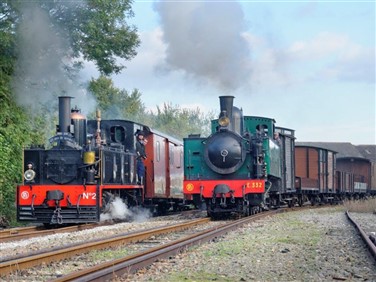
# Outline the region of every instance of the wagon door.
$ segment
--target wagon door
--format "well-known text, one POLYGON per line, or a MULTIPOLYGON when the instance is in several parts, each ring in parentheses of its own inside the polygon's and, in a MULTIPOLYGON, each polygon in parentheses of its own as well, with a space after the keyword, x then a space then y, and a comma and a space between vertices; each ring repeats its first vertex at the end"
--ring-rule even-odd
POLYGON ((170 187, 169 196, 173 198, 183 198, 182 188, 183 186, 183 148, 181 145, 177 145, 172 143, 169 143, 170 151, 169 149, 170 155, 170 183, 170 187))
POLYGON ((335 154, 332 152, 328 151, 328 192, 333 192, 335 191, 334 187, 335 169, 335 154))
POLYGON ((153 165, 154 171, 154 196, 159 197, 165 197, 166 195, 167 179, 166 175, 168 175, 168 155, 166 154, 166 150, 168 153, 168 143, 166 143, 166 139, 160 136, 154 135, 155 137, 154 163, 153 165))

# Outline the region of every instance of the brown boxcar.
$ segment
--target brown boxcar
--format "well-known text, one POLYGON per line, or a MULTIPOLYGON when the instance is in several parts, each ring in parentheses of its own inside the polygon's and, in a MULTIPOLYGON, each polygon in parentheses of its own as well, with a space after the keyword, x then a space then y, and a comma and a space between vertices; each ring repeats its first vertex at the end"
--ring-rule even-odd
POLYGON ((376 173, 376 169, 374 165, 376 162, 376 145, 353 145, 348 142, 298 142, 298 145, 312 147, 323 148, 337 152, 336 157, 336 167, 335 188, 339 193, 342 198, 345 194, 346 197, 362 197, 368 194, 376 194, 376 182, 375 177, 376 173))
POLYGON ((357 175, 349 172, 343 171, 337 171, 336 174, 336 179, 338 190, 339 193, 343 195, 350 196, 354 196, 367 193, 368 187, 367 183, 365 181, 365 177, 361 175, 357 175))
POLYGON ((340 192, 348 194, 364 194, 368 192, 370 187, 371 181, 371 162, 367 159, 363 158, 347 157, 337 158, 337 171, 339 172, 337 175, 337 186, 340 192))
POLYGON ((336 171, 336 185, 338 193, 343 194, 345 194, 352 193, 353 179, 353 175, 350 173, 342 171, 336 171))
POLYGON ((369 175, 370 179, 368 188, 368 192, 372 195, 376 195, 376 145, 358 145, 357 148, 362 154, 364 157, 370 161, 370 171, 369 175))
POLYGON ((295 155, 296 175, 300 180, 300 189, 302 193, 311 194, 331 194, 335 192, 335 168, 336 152, 324 148, 308 146, 295 145, 295 155))

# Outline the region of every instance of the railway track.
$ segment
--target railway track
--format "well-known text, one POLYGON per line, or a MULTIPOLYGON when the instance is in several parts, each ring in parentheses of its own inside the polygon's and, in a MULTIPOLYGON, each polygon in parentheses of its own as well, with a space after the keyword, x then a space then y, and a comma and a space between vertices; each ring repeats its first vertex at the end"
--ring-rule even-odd
POLYGON ((0 230, 0 242, 6 241, 7 238, 12 236, 19 235, 32 232, 36 232, 38 230, 42 230, 45 228, 41 226, 29 226, 27 227, 8 228, 6 229, 0 230))
MULTIPOLYGON (((72 252, 67 257, 88 252, 97 249, 106 249, 134 242, 140 242, 132 245, 149 244, 154 246, 144 249, 129 255, 124 255, 120 258, 116 258, 104 263, 98 264, 92 267, 88 266, 83 266, 75 267, 75 270, 84 269, 67 275, 68 271, 49 276, 48 282, 56 277, 60 277, 53 281, 102 281, 105 279, 110 279, 116 276, 119 277, 125 274, 130 274, 153 263, 154 261, 171 256, 173 256, 191 246, 197 244, 201 244, 209 241, 241 226, 253 220, 276 213, 290 211, 299 210, 302 208, 295 208, 291 209, 282 209, 260 214, 228 223, 218 222, 222 225, 198 232, 191 226, 202 224, 209 223, 209 219, 207 218, 196 220, 196 224, 180 228, 184 230, 190 229, 194 233, 180 238, 166 244, 166 240, 157 238, 152 244, 149 238, 156 237, 161 234, 176 232, 171 229, 170 231, 162 231, 163 228, 159 228, 142 232, 134 232, 134 234, 125 234, 115 237, 124 237, 117 242, 115 238, 107 238, 102 246, 95 247, 97 242, 87 243, 87 250, 80 245, 71 247, 75 251, 67 250, 67 253, 72 252), (141 234, 141 237, 131 237, 136 235, 141 234), (204 220, 201 224, 197 222, 204 220)), ((0 274, 4 278, 6 274, 19 272, 19 270, 39 265, 43 262, 46 266, 49 262, 56 262, 63 259, 65 255, 59 257, 53 256, 50 259, 46 256, 35 261, 32 266, 22 260, 30 257, 18 258, 13 261, 13 265, 8 261, 0 263, 0 274), (1 267, 3 263, 8 263, 9 269, 1 267)), ((39 273, 38 268, 31 272, 39 273)), ((173 226, 168 227, 173 229, 173 226)), ((40 281, 47 281, 45 279, 40 281)))
POLYGON ((104 224, 96 223, 91 224, 77 225, 73 226, 50 229, 45 228, 42 226, 35 226, 16 228, 5 229, 0 231, 0 243, 20 240, 49 235, 54 234, 69 232, 73 232, 78 231, 90 229, 97 227, 104 224))
POLYGON ((205 243, 240 227, 248 223, 279 212, 281 211, 271 211, 259 214, 229 222, 192 234, 163 245, 157 246, 141 252, 94 266, 77 272, 73 272, 57 279, 53 282, 74 281, 103 281, 117 277, 123 276, 126 274, 134 273, 140 269, 145 267, 160 259, 163 259, 177 254, 193 246, 205 243))
POLYGON ((354 226, 359 233, 361 237, 364 242, 375 260, 376 262, 376 240, 375 240, 373 235, 370 235, 366 233, 366 232, 356 220, 352 217, 350 212, 348 211, 346 211, 346 215, 349 220, 354 226))
MULTIPOLYGON (((100 226, 107 225, 111 225, 117 223, 115 222, 103 221, 105 222, 90 223, 71 226, 65 227, 51 228, 47 228, 43 226, 33 226, 23 227, 7 228, 0 231, 0 243, 2 243, 26 239, 60 233, 73 232, 90 229, 100 226)), ((198 212, 196 210, 183 211, 184 214, 194 214, 194 212, 198 212)))
POLYGON ((173 232, 190 228, 196 225, 204 224, 210 221, 207 217, 202 219, 191 220, 187 222, 173 225, 150 229, 145 231, 128 234, 117 235, 112 237, 83 244, 77 244, 72 246, 60 248, 52 251, 48 250, 37 254, 19 256, 0 262, 0 276, 4 277, 5 275, 9 274, 39 265, 57 261, 94 250, 104 249, 121 245, 133 242, 137 242, 158 235, 173 232))

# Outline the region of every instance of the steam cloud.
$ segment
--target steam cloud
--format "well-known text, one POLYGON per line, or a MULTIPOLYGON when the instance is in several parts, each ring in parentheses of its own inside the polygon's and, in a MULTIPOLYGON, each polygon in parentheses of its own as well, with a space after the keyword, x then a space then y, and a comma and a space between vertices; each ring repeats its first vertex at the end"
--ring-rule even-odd
POLYGON ((249 62, 250 51, 246 41, 242 34, 245 30, 246 26, 243 12, 239 3, 230 1, 226 2, 212 2, 208 1, 196 2, 166 2, 160 1, 155 4, 154 8, 160 15, 163 32, 163 39, 167 45, 165 62, 167 70, 182 70, 189 76, 191 76, 201 81, 208 82, 223 90, 234 90, 244 85, 249 78, 251 70, 249 62))
POLYGON ((66 69, 71 67, 73 63, 72 59, 69 55, 69 38, 60 30, 50 22, 47 12, 43 10, 34 2, 27 1, 21 3, 22 20, 19 29, 19 46, 20 50, 14 83, 15 94, 18 104, 38 112, 41 108, 56 109, 58 101, 57 97, 63 95, 75 97, 72 104, 76 104, 86 114, 95 109, 95 100, 85 89, 80 83, 77 76, 72 75, 68 76, 66 69))
POLYGON ((144 222, 148 220, 151 216, 151 214, 149 210, 141 208, 139 208, 132 210, 128 208, 121 198, 117 197, 116 197, 113 202, 111 202, 110 210, 106 213, 102 213, 100 216, 100 221, 119 220, 125 220, 135 222, 144 222))

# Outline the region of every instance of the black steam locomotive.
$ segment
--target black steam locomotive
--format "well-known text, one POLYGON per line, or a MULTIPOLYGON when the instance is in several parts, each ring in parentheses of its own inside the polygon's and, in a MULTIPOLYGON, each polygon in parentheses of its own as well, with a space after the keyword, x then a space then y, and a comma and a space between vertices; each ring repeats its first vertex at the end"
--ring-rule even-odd
POLYGON ((119 198, 128 206, 147 206, 158 210, 170 208, 170 203, 175 209, 183 198, 182 189, 182 171, 179 175, 179 164, 165 165, 167 170, 159 172, 153 166, 159 163, 153 159, 158 153, 158 160, 170 160, 169 153, 174 154, 173 150, 166 150, 164 146, 175 148, 182 152, 182 145, 178 141, 163 134, 152 130, 148 126, 125 120, 101 120, 100 111, 96 112, 96 119, 87 121, 77 108, 71 109, 71 97, 59 97, 59 122, 56 135, 50 139, 50 147, 32 146, 24 150, 24 182, 17 187, 17 217, 19 221, 39 222, 48 225, 96 222, 100 220, 100 214, 108 212, 115 197, 119 198), (146 149, 150 157, 146 165, 148 180, 142 185, 136 183, 136 172, 135 133, 142 130, 151 140, 146 149), (166 171, 176 173, 177 177, 165 173, 166 171), (155 151, 157 145, 159 152, 155 151), (160 178, 156 173, 162 174, 160 178))

